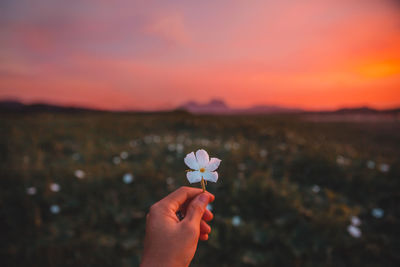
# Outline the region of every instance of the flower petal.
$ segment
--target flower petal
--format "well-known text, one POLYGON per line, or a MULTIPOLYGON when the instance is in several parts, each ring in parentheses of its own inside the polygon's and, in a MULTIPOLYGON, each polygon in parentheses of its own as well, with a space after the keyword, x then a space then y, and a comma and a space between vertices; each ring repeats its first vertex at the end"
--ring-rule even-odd
POLYGON ((201 176, 202 178, 201 172, 197 171, 191 171, 187 172, 187 178, 190 183, 196 183, 201 181, 201 176))
POLYGON ((205 169, 210 172, 214 171, 219 167, 221 160, 217 158, 211 158, 211 159, 208 164, 209 165, 205 166, 205 169))
POLYGON ((209 162, 209 156, 207 152, 205 150, 201 149, 199 150, 197 150, 196 155, 197 161, 199 165, 200 168, 207 166, 207 165, 209 162))
POLYGON ((194 152, 190 152, 192 153, 187 154, 185 158, 184 157, 184 161, 188 167, 194 170, 199 170, 199 165, 196 159, 194 152))
POLYGON ((217 182, 218 178, 218 173, 216 172, 209 172, 207 171, 202 174, 202 175, 205 180, 212 182, 217 182))

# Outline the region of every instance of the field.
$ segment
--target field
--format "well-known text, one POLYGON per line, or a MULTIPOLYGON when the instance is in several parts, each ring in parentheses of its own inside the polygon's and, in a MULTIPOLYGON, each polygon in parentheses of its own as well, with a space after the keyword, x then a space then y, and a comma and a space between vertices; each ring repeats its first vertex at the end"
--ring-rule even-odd
POLYGON ((207 189, 217 197, 211 208, 216 217, 211 224, 213 229, 208 242, 202 242, 191 266, 400 266, 400 122, 315 122, 303 120, 300 116, 196 116, 181 112, 150 114, 90 113, 71 114, 55 113, 0 114, 0 260, 1 266, 137 266, 140 261, 146 213, 150 205, 182 185, 189 185, 185 177, 184 155, 200 148, 223 160, 219 169, 220 179, 217 184, 209 184, 207 189))

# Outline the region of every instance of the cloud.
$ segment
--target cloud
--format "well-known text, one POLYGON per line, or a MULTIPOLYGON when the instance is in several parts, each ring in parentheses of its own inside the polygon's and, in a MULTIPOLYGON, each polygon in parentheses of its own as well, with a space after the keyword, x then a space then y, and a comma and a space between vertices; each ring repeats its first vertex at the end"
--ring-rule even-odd
POLYGON ((167 42, 176 44, 180 45, 184 45, 188 44, 191 40, 189 33, 185 26, 184 19, 182 14, 174 13, 176 14, 172 14, 162 15, 154 19, 144 28, 144 32, 150 35, 155 36, 167 42))
POLYGON ((320 105, 339 105, 341 101, 359 103, 363 98, 362 89, 371 90, 376 86, 375 98, 383 103, 390 100, 388 96, 400 103, 399 97, 393 97, 393 88, 399 84, 400 32, 397 9, 393 9, 392 0, 309 0, 253 1, 233 0, 211 1, 84 1, 62 2, 48 0, 28 1, 8 1, 5 10, 0 10, 0 95, 11 94, 28 98, 46 97, 68 101, 85 101, 111 108, 129 104, 152 106, 166 102, 175 104, 193 98, 204 101, 216 95, 227 98, 228 102, 238 105, 248 105, 255 102, 268 101, 284 104, 313 105, 304 95, 320 105), (344 90, 359 92, 339 98, 331 97, 344 90), (100 94, 106 99, 108 93, 113 100, 108 102, 99 98, 100 94), (314 96, 321 97, 318 102, 314 96))

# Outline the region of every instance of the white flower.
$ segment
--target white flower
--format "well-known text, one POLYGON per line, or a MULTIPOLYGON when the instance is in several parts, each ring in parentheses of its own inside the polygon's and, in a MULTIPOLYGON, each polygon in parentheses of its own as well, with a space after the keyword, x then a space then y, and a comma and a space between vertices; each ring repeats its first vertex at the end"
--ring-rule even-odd
POLYGON ((203 177, 206 181, 217 182, 218 178, 218 174, 215 170, 217 169, 220 164, 221 160, 217 158, 213 158, 209 159, 208 153, 205 150, 201 149, 196 151, 196 155, 193 151, 185 156, 184 161, 188 167, 194 170, 187 172, 187 178, 191 184, 192 183, 200 182, 203 177))
POLYGON ((375 162, 371 160, 368 160, 367 163, 367 167, 370 169, 374 169, 375 167, 375 162))
POLYGON ((29 195, 35 195, 37 191, 35 187, 29 187, 26 189, 26 193, 29 195))
POLYGON ((116 166, 117 165, 121 163, 121 158, 117 156, 113 157, 113 162, 116 166))
POLYGON ((124 151, 123 150, 120 154, 120 158, 125 160, 126 159, 127 159, 129 155, 128 152, 124 151))
POLYGON ((360 229, 357 227, 353 225, 349 225, 347 228, 347 230, 352 237, 357 238, 361 237, 362 233, 360 229))
POLYGON ((85 172, 81 170, 76 170, 74 173, 77 178, 82 179, 85 177, 85 172))
POLYGON ((60 207, 57 205, 51 205, 50 208, 51 213, 56 214, 58 214, 60 211, 60 207))
POLYGON ((341 155, 338 155, 336 161, 338 165, 343 165, 341 166, 348 165, 350 164, 350 159, 348 159, 341 155))
POLYGON ((55 183, 52 183, 50 186, 50 190, 54 192, 56 192, 60 191, 61 188, 59 184, 55 183))
POLYGON ((361 225, 361 220, 356 216, 352 216, 351 219, 351 224, 355 226, 357 226, 361 225))
POLYGON ((312 190, 315 194, 316 193, 320 192, 320 186, 317 185, 313 185, 312 190))
POLYGON ((125 184, 129 184, 133 182, 134 178, 134 177, 131 173, 127 173, 123 175, 123 181, 125 184))
POLYGON ((390 165, 383 163, 381 165, 380 163, 379 169, 380 171, 385 173, 389 172, 390 168, 390 165))
POLYGON ((166 182, 168 185, 172 185, 174 183, 174 179, 172 177, 168 177, 166 180, 166 182))
POLYGON ((184 149, 184 145, 180 143, 179 142, 176 146, 176 150, 178 153, 182 153, 184 149))
POLYGON ((232 221, 231 222, 233 226, 240 226, 241 224, 241 220, 240 216, 236 215, 232 217, 232 221))
POLYGON ((160 136, 155 135, 154 137, 153 135, 153 141, 156 143, 160 143, 161 139, 160 136))
POLYGON ((131 140, 129 143, 129 145, 133 148, 137 146, 138 142, 135 140, 131 140))
POLYGON ((174 150, 176 149, 174 144, 169 144, 168 146, 168 150, 172 152, 172 151, 176 151, 174 150))
POLYGON ((384 215, 384 210, 380 208, 374 208, 371 213, 373 217, 374 216, 376 218, 382 218, 384 215))

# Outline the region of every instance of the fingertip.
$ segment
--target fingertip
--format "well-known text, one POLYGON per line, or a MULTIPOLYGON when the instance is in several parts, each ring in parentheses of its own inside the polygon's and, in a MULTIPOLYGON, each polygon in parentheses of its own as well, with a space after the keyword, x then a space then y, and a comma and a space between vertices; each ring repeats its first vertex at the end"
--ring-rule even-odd
POLYGON ((210 203, 214 201, 215 199, 215 197, 212 193, 208 192, 206 193, 208 193, 210 197, 209 196, 209 201, 210 203))
POLYGON ((209 237, 208 238, 208 234, 201 234, 199 238, 199 239, 203 241, 207 241, 209 237))
POLYGON ((206 221, 210 221, 212 220, 214 216, 212 212, 210 210, 206 209, 205 210, 205 211, 203 215, 202 219, 206 221))
POLYGON ((203 234, 209 234, 211 232, 211 228, 203 219, 200 224, 200 232, 203 234))

